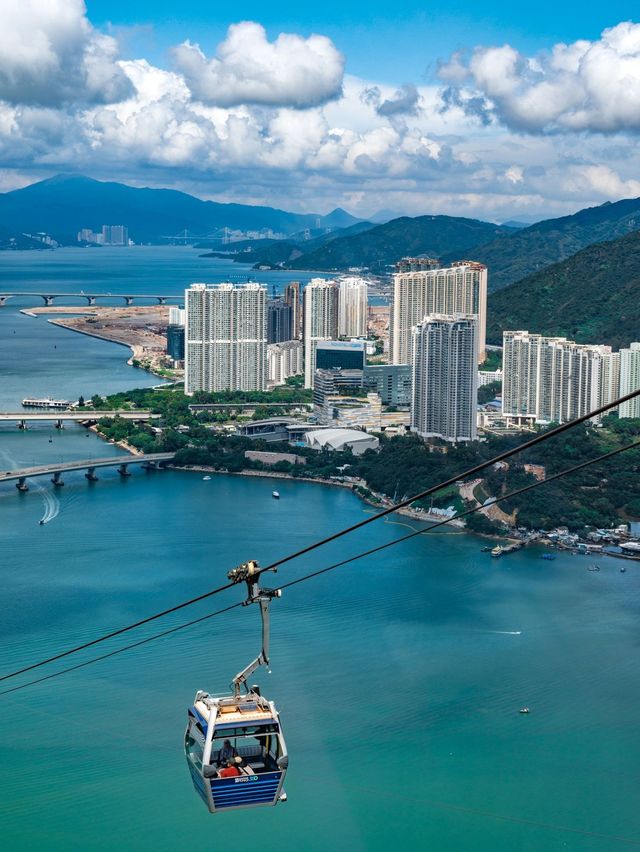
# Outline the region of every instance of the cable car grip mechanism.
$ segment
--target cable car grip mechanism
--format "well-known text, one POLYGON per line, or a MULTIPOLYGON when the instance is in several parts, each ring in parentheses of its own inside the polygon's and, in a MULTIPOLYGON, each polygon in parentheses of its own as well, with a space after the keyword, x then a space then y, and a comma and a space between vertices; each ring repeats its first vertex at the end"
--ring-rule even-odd
MULTIPOLYGON (((259 587, 259 577, 262 572, 257 561, 251 560, 231 570, 228 574, 229 580, 234 583, 246 582, 248 597, 243 603, 243 607, 255 603, 259 603, 261 612, 262 630, 262 647, 259 656, 233 678, 233 684, 234 694, 237 699, 240 695, 241 686, 246 686, 247 678, 262 665, 268 666, 269 662, 269 605, 272 599, 281 596, 281 589, 264 589, 259 587)), ((274 568, 265 570, 278 570, 274 568)))

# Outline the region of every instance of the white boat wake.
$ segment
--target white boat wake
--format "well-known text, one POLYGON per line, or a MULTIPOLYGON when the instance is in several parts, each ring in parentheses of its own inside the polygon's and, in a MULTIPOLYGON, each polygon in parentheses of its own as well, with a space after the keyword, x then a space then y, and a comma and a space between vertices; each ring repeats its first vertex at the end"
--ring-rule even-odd
POLYGON ((39 484, 36 487, 43 499, 45 507, 45 511, 43 516, 40 521, 40 524, 47 524, 58 516, 60 509, 60 501, 50 490, 39 484))
POLYGON ((521 635, 522 631, 507 631, 493 630, 491 631, 486 631, 489 633, 503 635, 521 635))
MULTIPOLYGON (((39 483, 35 483, 34 489, 41 494, 44 504, 44 514, 40 520, 39 524, 45 524, 56 518, 60 511, 60 501, 51 491, 39 483)), ((15 467, 16 461, 5 451, 0 451, 0 456, 5 463, 8 469, 15 467)))

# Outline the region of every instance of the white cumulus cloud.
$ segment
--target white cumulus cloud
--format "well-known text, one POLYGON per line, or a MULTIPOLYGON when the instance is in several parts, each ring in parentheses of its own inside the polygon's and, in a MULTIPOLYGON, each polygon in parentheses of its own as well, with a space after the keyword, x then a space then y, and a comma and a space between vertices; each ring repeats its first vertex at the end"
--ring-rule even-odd
POLYGON ((493 116, 514 129, 535 132, 550 130, 613 132, 640 130, 640 24, 623 22, 604 31, 597 41, 580 40, 570 44, 558 43, 551 50, 536 57, 527 57, 509 45, 475 48, 467 60, 458 52, 438 70, 441 80, 450 85, 445 94, 445 103, 455 102, 459 106, 472 105, 468 112, 493 116), (453 100, 452 90, 459 93, 453 100))
POLYGON ((0 0, 0 99, 15 104, 58 107, 66 103, 81 102, 107 103, 121 99, 130 92, 130 83, 117 62, 117 43, 114 39, 94 29, 86 17, 86 9, 83 0, 0 0))
POLYGON ((320 105, 341 95, 344 69, 344 58, 328 37, 314 34, 307 38, 296 34, 282 33, 273 42, 269 42, 264 27, 258 23, 246 21, 229 26, 226 38, 218 47, 217 56, 208 59, 199 46, 187 41, 174 49, 173 53, 178 70, 182 73, 195 99, 204 103, 227 107, 245 104, 289 107, 303 109, 320 105))

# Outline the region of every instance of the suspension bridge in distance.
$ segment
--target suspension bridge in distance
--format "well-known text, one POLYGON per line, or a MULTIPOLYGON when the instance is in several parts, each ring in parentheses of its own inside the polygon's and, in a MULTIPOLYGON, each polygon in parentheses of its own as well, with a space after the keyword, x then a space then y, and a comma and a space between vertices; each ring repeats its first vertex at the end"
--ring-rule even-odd
POLYGON ((15 481, 17 490, 23 493, 29 490, 28 479, 49 475, 54 486, 59 487, 63 486, 62 473, 84 470, 86 479, 90 482, 98 481, 96 470, 100 468, 116 467, 121 477, 127 477, 131 475, 128 469, 131 465, 140 465, 144 468, 154 470, 160 469, 167 463, 173 460, 175 452, 142 455, 138 456, 132 455, 114 456, 107 458, 96 458, 84 460, 55 463, 8 471, 0 473, 0 483, 15 481))

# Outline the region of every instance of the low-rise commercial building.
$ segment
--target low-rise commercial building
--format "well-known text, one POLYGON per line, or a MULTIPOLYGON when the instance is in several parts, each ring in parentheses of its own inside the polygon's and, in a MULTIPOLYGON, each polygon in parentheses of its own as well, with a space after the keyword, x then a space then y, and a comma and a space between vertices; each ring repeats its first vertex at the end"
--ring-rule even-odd
POLYGON ((384 405, 401 406, 407 406, 411 405, 412 369, 410 365, 366 365, 363 372, 363 385, 368 388, 374 389, 380 396, 384 405))
POLYGON ((358 430, 337 428, 307 432, 306 437, 306 444, 313 449, 320 450, 326 449, 337 451, 351 450, 354 455, 360 455, 370 449, 379 450, 379 441, 376 437, 358 430))

